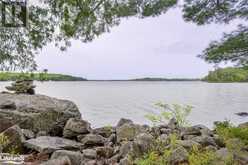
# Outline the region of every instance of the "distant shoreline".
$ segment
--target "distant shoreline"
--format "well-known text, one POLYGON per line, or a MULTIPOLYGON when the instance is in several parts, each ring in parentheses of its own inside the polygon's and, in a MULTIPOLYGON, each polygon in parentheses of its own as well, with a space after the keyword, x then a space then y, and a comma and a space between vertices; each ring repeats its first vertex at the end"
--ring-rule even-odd
POLYGON ((69 75, 60 74, 50 73, 27 73, 9 72, 0 72, 0 82, 9 81, 14 81, 20 79, 27 78, 25 79, 30 79, 36 81, 87 81, 87 79, 80 77, 73 76, 69 75))
POLYGON ((201 81, 201 79, 185 78, 151 78, 147 77, 145 78, 127 79, 109 79, 105 80, 97 79, 92 79, 88 80, 88 79, 82 77, 78 77, 70 75, 59 74, 55 73, 27 73, 9 72, 0 72, 0 82, 3 81, 14 81, 20 79, 21 76, 27 77, 33 80, 38 81, 201 81))
POLYGON ((164 82, 162 81, 167 82, 181 82, 179 81, 184 82, 199 81, 203 81, 199 79, 200 80, 178 80, 174 79, 176 80, 86 80, 89 81, 103 81, 101 82, 107 81, 105 82, 112 81, 117 81, 122 82, 120 81, 127 82, 164 82))

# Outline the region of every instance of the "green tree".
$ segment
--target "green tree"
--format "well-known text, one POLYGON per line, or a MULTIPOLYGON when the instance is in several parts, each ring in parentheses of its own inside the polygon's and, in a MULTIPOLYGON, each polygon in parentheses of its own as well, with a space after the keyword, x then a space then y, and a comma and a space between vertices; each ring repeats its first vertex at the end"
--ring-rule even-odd
MULTIPOLYGON (((202 1, 196 0, 185 0, 183 11, 185 20, 194 22, 200 25, 206 24, 214 22, 217 23, 229 23, 230 21, 238 18, 247 21, 248 17, 248 1, 246 0, 200 0, 202 1)), ((243 24, 238 26, 237 30, 234 31, 229 34, 224 34, 223 38, 219 41, 215 41, 210 43, 209 47, 202 52, 199 56, 209 63, 213 63, 217 64, 223 62, 227 62, 229 61, 234 62, 238 65, 247 66, 248 64, 248 29, 247 25, 243 24)))
MULTIPOLYGON (((46 45, 52 42, 63 51, 71 45, 70 40, 73 39, 81 40, 83 42, 90 42, 96 37, 102 34, 102 33, 110 31, 111 27, 118 25, 122 17, 129 17, 133 16, 141 18, 158 15, 167 11, 172 6, 176 4, 178 0, 138 0, 140 1, 127 0, 121 1, 111 0, 40 0, 38 5, 31 4, 28 6, 29 16, 27 28, 0 28, 0 70, 26 70, 31 71, 36 70, 37 66, 34 59, 35 54, 41 50, 46 45)), ((2 6, 0 2, 0 9, 2 6)))
MULTIPOLYGON (((30 4, 28 8, 29 13, 28 28, 18 28, 12 29, 0 28, 0 70, 27 70, 31 71, 36 70, 37 66, 34 59, 35 55, 46 45, 53 42, 59 48, 64 51, 71 45, 70 40, 75 39, 84 42, 89 42, 103 33, 109 32, 111 27, 119 25, 122 18, 135 17, 141 18, 157 16, 164 13, 169 9, 178 4, 179 0, 90 0, 40 0, 38 5, 30 4)), ((232 20, 239 18, 247 22, 248 16, 248 4, 247 0, 183 0, 183 16, 186 21, 191 21, 201 25, 213 22, 218 23, 228 23, 232 20)), ((221 41, 212 42, 206 50, 199 56, 210 63, 217 63, 229 61, 235 62, 239 65, 247 65, 248 61, 247 57, 248 51, 247 47, 248 43, 248 30, 247 25, 240 25, 235 31, 229 34, 225 34, 221 41)))

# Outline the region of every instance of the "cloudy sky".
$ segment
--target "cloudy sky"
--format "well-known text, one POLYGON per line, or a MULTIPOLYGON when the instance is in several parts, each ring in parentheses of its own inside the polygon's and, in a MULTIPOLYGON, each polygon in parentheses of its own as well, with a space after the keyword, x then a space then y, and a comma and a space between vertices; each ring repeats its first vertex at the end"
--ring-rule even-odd
POLYGON ((214 24, 202 26, 198 26, 192 23, 186 23, 182 18, 182 12, 178 9, 170 9, 166 14, 153 18, 139 19, 135 18, 123 19, 120 25, 112 28, 110 33, 105 33, 90 43, 85 44, 78 41, 73 41, 72 46, 65 52, 61 52, 51 44, 43 49, 37 59, 40 69, 47 69, 51 72, 70 74, 87 78, 88 79, 127 79, 145 77, 187 78, 195 78, 202 77, 208 73, 213 67, 202 60, 196 57, 203 49, 207 47, 210 41, 220 39, 224 32, 229 32, 237 27, 238 22, 233 22, 228 25, 218 25, 214 24))

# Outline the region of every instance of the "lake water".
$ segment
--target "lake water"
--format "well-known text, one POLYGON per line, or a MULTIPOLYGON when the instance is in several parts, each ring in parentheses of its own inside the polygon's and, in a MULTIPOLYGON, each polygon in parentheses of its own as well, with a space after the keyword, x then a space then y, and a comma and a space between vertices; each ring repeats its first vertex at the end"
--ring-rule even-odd
MULTIPOLYGON (((170 104, 188 104, 194 106, 194 108, 189 118, 190 122, 193 124, 205 124, 211 127, 214 121, 224 120, 227 119, 236 124, 243 122, 248 121, 248 117, 240 117, 234 114, 240 112, 248 112, 248 83, 231 83, 225 84, 220 83, 190 82, 110 82, 100 82, 91 81, 87 82, 43 82, 45 83, 36 82, 37 88, 37 93, 59 98, 71 100, 77 104, 82 114, 83 119, 90 121, 94 127, 106 125, 113 125, 117 123, 120 118, 127 118, 131 119, 137 123, 150 123, 144 116, 147 114, 160 112, 154 105, 154 104, 160 101, 170 104)), ((6 85, 11 83, 9 82, 0 82, 0 90, 3 90, 6 85)))

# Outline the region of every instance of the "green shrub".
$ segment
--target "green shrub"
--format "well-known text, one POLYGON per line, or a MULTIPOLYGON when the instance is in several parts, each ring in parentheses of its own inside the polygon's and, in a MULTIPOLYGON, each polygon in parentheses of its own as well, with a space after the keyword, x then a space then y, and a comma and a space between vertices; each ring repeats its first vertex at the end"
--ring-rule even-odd
POLYGON ((165 145, 163 141, 157 140, 155 145, 151 150, 150 152, 144 155, 144 157, 140 158, 136 160, 135 159, 135 164, 140 165, 169 165, 168 158, 171 154, 174 149, 176 148, 177 144, 178 136, 175 134, 171 134, 168 139, 168 143, 167 141, 165 145), (169 146, 171 147, 168 147, 169 146))
POLYGON ((193 146, 192 150, 189 155, 189 164, 192 165, 210 165, 214 163, 216 161, 217 157, 216 158, 215 153, 216 152, 207 150, 203 151, 199 150, 196 146, 193 146))
POLYGON ((241 140, 245 145, 248 145, 248 128, 241 128, 233 126, 230 122, 226 121, 220 123, 217 123, 215 126, 215 130, 217 134, 221 137, 224 142, 226 142, 230 139, 237 138, 241 140))
POLYGON ((155 105, 159 107, 161 111, 159 115, 151 114, 146 115, 145 117, 150 120, 153 124, 164 124, 169 120, 173 118, 175 118, 178 123, 179 126, 188 126, 189 124, 189 120, 188 122, 187 118, 192 110, 193 107, 188 105, 183 106, 181 105, 175 104, 171 105, 165 104, 160 102, 155 105))

